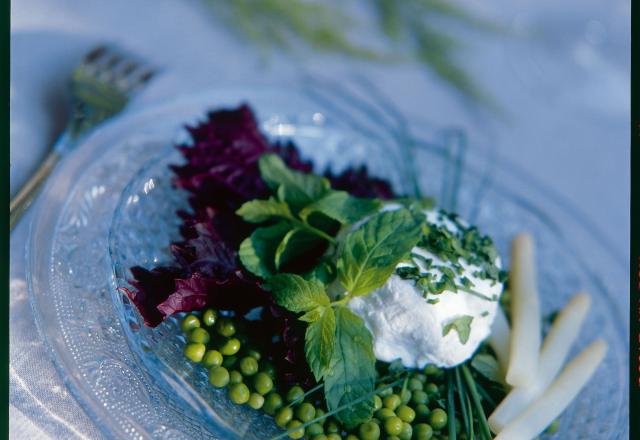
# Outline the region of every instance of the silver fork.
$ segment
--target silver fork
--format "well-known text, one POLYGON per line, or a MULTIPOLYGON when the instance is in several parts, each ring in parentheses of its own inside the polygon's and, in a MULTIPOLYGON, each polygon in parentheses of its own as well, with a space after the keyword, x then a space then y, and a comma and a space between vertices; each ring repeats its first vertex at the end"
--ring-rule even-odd
POLYGON ((76 146, 79 138, 100 123, 123 110, 133 93, 148 82, 154 76, 154 71, 135 58, 122 52, 106 46, 99 46, 88 53, 72 73, 70 84, 72 103, 72 110, 66 128, 42 164, 10 202, 10 229, 12 229, 30 205, 59 160, 76 146))

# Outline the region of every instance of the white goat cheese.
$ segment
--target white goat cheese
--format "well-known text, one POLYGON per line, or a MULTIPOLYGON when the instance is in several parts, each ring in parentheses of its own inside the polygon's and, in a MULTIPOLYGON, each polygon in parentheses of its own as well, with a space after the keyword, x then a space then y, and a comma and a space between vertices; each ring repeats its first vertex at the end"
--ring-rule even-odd
MULTIPOLYGON (((464 276, 470 281, 472 293, 458 289, 458 291, 446 290, 438 294, 425 294, 412 279, 404 279, 396 274, 392 275, 385 285, 366 296, 353 298, 348 304, 349 308, 364 320, 365 324, 373 335, 375 356, 380 360, 390 362, 399 358, 406 367, 421 368, 428 364, 434 364, 440 367, 452 367, 470 358, 484 339, 488 337, 503 288, 502 283, 477 273, 483 268, 460 259, 455 285, 460 285, 464 276), (447 325, 464 316, 471 317, 470 332, 466 343, 455 328, 443 335, 447 325)), ((434 281, 438 281, 442 275, 442 267, 455 269, 455 265, 441 260, 438 256, 422 247, 415 247, 412 252, 431 261, 427 264, 423 258, 414 258, 414 265, 418 267, 421 274, 433 274, 434 281)), ((460 231, 460 225, 467 225, 459 220, 455 222, 438 211, 424 211, 428 224, 443 226, 454 234, 460 231)), ((501 261, 497 256, 494 264, 500 269, 501 261)), ((410 266, 406 262, 397 266, 410 266)))

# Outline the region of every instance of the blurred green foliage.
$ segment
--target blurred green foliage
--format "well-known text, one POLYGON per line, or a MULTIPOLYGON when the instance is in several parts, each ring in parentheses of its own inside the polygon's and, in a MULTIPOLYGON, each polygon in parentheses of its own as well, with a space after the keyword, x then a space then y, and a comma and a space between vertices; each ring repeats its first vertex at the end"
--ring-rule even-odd
POLYGON ((476 102, 492 105, 491 100, 458 61, 459 52, 464 46, 454 34, 460 29, 491 33, 502 32, 499 26, 475 16, 448 0, 360 0, 348 2, 337 0, 205 0, 218 20, 242 38, 250 40, 266 54, 274 50, 304 53, 313 50, 342 55, 358 59, 379 62, 398 62, 417 61, 464 96, 476 102), (384 48, 361 41, 363 33, 356 31, 366 28, 366 23, 374 21, 374 31, 383 35, 384 48), (373 14, 374 20, 366 20, 362 15, 363 10, 373 14))

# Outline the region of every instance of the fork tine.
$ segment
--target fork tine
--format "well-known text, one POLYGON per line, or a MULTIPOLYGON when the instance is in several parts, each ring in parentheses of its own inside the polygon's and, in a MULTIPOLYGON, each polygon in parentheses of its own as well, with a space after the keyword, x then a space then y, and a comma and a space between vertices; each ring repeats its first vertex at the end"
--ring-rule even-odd
POLYGON ((98 59, 100 57, 107 51, 107 47, 102 45, 97 47, 91 51, 85 56, 83 61, 86 63, 91 63, 98 59))
POLYGON ((98 73, 96 75, 99 80, 111 83, 113 83, 118 76, 119 65, 124 61, 124 56, 118 53, 112 51, 107 54, 106 52, 103 57, 104 61, 100 64, 98 73))
POLYGON ((123 85, 126 93, 130 93, 146 84, 147 82, 151 80, 155 73, 152 69, 142 70, 139 75, 135 75, 131 74, 127 79, 124 79, 123 85))

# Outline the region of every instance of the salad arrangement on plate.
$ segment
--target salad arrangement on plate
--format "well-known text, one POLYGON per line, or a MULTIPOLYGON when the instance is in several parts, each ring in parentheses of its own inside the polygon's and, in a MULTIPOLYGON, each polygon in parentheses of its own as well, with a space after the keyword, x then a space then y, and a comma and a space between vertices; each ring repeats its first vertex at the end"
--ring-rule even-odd
POLYGON ((187 162, 172 167, 175 185, 189 192, 190 212, 180 212, 182 241, 171 244, 174 264, 152 268, 131 267, 133 289, 126 292, 149 326, 157 326, 168 316, 183 312, 184 356, 208 369, 211 386, 228 388, 231 401, 271 414, 286 437, 317 439, 530 439, 554 427, 556 419, 590 378, 605 354, 606 344, 597 340, 564 366, 589 307, 589 296, 578 293, 556 316, 542 343, 541 319, 536 288, 532 238, 525 234, 514 237, 509 274, 505 270, 490 237, 454 214, 437 209, 432 199, 414 199, 395 194, 388 183, 369 174, 365 167, 351 168, 341 173, 320 172, 300 156, 294 144, 272 144, 262 135, 250 107, 242 106, 237 109, 211 112, 205 122, 188 129, 193 142, 178 147, 187 162))

